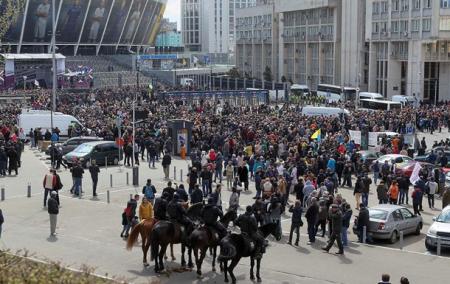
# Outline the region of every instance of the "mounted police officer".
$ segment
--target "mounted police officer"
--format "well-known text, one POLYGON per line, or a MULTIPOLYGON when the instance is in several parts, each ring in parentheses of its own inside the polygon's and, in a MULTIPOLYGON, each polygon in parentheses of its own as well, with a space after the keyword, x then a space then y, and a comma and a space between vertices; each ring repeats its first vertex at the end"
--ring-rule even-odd
POLYGON ((235 225, 239 226, 242 232, 247 234, 255 243, 255 258, 260 259, 264 251, 264 239, 258 232, 257 222, 255 217, 253 215, 253 211, 252 206, 247 206, 245 213, 240 215, 236 221, 235 225))
POLYGON ((154 205, 154 218, 158 220, 167 220, 167 210, 168 204, 167 200, 169 196, 170 195, 166 192, 164 192, 161 197, 156 198, 154 205))
POLYGON ((223 213, 221 209, 214 204, 214 200, 213 198, 209 198, 208 200, 208 204, 204 206, 201 211, 201 217, 204 221, 205 225, 216 230, 217 231, 219 235, 219 239, 221 239, 225 237, 227 233, 226 229, 221 222, 218 221, 218 218, 222 218, 223 217, 223 213))
POLYGON ((169 203, 167 207, 167 211, 170 220, 175 221, 183 226, 184 226, 185 230, 184 234, 183 239, 187 239, 187 237, 193 229, 193 225, 191 220, 188 218, 186 214, 187 214, 186 210, 182 207, 181 201, 178 195, 179 194, 174 194, 172 199, 169 203))

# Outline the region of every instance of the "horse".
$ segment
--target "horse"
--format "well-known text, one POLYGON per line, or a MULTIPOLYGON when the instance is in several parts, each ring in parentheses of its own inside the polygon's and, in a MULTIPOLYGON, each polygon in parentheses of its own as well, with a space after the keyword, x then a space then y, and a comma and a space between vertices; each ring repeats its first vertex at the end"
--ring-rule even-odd
POLYGON ((147 259, 147 253, 150 246, 150 238, 151 232, 156 221, 155 219, 151 219, 149 220, 145 219, 142 221, 133 228, 127 240, 127 242, 126 246, 127 250, 131 250, 134 245, 137 241, 139 235, 141 236, 142 240, 143 262, 144 266, 148 266, 147 259))
MULTIPOLYGON (((229 273, 233 284, 237 283, 233 271, 236 266, 239 262, 242 257, 250 257, 251 262, 250 277, 252 281, 255 279, 254 274, 255 254, 255 250, 246 238, 241 234, 231 234, 221 240, 220 245, 220 254, 218 260, 224 263, 224 269, 225 277, 224 281, 228 283, 228 273, 229 273), (228 265, 228 261, 231 260, 229 267, 228 265)), ((279 237, 279 233, 277 229, 277 224, 273 223, 268 223, 258 228, 259 234, 260 232, 265 239, 270 235, 273 235, 277 240, 279 237)), ((262 282, 260 275, 260 268, 261 258, 256 259, 257 265, 256 277, 258 282, 262 282)))
MULTIPOLYGON (((181 264, 184 268, 186 266, 185 255, 186 245, 183 241, 183 238, 180 224, 170 221, 166 221, 162 220, 164 221, 160 221, 153 227, 151 239, 151 260, 155 260, 155 268, 154 266, 155 273, 157 273, 164 270, 163 256, 164 256, 168 245, 171 245, 180 243, 181 245, 182 255, 181 264)), ((191 206, 187 211, 187 216, 193 220, 197 220, 200 214, 203 204, 199 203, 191 206)), ((188 266, 193 268, 192 258, 190 253, 189 256, 188 266)))
MULTIPOLYGON (((194 253, 197 269, 197 274, 199 278, 202 275, 201 268, 204 259, 208 248, 212 249, 213 253, 212 267, 212 271, 216 271, 215 266, 217 247, 221 241, 218 237, 215 232, 206 226, 202 226, 196 228, 191 234, 189 240, 190 245, 189 252, 190 256, 193 249, 194 253), (200 256, 198 255, 200 250, 200 256)), ((233 210, 228 212, 221 218, 220 222, 226 227, 228 227, 229 222, 236 220, 237 216, 237 212, 233 210)))

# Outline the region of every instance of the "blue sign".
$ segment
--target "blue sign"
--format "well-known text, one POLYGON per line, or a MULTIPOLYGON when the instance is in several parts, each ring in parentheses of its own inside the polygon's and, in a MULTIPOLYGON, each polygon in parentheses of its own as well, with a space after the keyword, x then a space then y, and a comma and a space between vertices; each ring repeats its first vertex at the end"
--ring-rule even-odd
POLYGON ((177 54, 152 54, 148 55, 138 55, 138 60, 175 60, 178 58, 177 54))

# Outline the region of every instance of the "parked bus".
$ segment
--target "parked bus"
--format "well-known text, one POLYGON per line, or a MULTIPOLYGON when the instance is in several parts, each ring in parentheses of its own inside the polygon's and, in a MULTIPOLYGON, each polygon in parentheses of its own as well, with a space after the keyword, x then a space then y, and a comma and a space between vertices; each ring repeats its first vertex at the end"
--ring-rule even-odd
POLYGON ((416 98, 412 96, 394 95, 391 99, 392 101, 401 103, 404 106, 413 106, 416 104, 417 100, 416 98))
POLYGON ((328 102, 336 102, 355 101, 356 99, 357 88, 347 87, 343 87, 335 85, 321 84, 320 83, 317 87, 317 94, 318 96, 322 96, 326 98, 328 102))
POLYGON ((384 96, 378 93, 364 92, 360 92, 359 95, 359 99, 371 99, 380 100, 384 100, 384 96))
POLYGON ((360 107, 365 109, 372 110, 388 110, 400 109, 402 108, 402 104, 398 102, 389 101, 373 99, 361 99, 360 102, 360 107))

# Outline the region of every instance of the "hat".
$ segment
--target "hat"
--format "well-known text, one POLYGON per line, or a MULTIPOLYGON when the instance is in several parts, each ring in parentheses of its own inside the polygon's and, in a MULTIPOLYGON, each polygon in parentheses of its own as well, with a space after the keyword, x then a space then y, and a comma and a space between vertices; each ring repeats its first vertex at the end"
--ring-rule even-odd
POLYGON ((57 192, 55 191, 51 191, 50 195, 51 193, 51 196, 57 196, 57 192))

